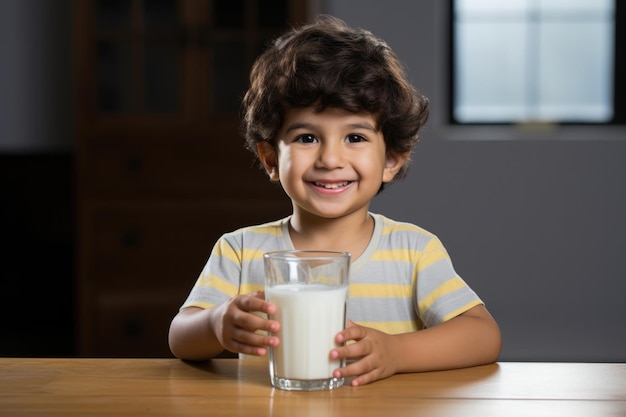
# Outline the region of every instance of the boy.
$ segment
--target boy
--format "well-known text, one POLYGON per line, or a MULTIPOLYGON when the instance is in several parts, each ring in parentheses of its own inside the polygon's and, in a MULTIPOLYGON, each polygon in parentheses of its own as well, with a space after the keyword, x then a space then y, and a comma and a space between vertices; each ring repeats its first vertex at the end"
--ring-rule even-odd
POLYGON ((319 249, 351 252, 352 258, 347 328, 335 336, 339 346, 328 353, 332 359, 347 358, 347 366, 334 371, 334 377, 353 377, 351 384, 356 387, 402 372, 414 372, 472 366, 496 361, 500 351, 501 338, 498 326, 475 293, 457 275, 446 252, 437 237, 416 226, 394 221, 368 211, 371 200, 385 185, 406 175, 411 151, 417 143, 418 131, 428 118, 428 103, 407 81, 401 64, 388 46, 368 32, 350 28, 337 18, 325 17, 315 23, 286 33, 258 58, 251 72, 251 84, 243 102, 243 128, 249 150, 255 152, 271 180, 279 182, 292 201, 293 213, 286 219, 225 234, 216 244, 207 263, 191 293, 170 326, 169 346, 176 357, 192 360, 210 359, 224 350, 251 355, 266 356, 268 347, 279 345, 278 338, 264 332, 276 332, 281 324, 253 313, 274 314, 275 306, 263 299, 264 274, 262 253, 274 250, 319 249))

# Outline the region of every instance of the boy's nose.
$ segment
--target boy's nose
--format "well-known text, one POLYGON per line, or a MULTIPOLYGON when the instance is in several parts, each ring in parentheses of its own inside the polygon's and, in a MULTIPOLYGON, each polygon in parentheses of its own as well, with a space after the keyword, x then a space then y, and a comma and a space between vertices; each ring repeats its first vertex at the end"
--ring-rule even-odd
POLYGON ((324 142, 320 148, 317 164, 320 168, 321 167, 329 169, 343 167, 345 163, 343 151, 342 143, 332 143, 324 142))

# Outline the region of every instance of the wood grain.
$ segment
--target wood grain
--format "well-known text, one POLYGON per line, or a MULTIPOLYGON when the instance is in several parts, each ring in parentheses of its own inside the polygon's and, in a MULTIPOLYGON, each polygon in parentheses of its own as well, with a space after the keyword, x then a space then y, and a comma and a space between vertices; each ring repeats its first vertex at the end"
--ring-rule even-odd
POLYGON ((269 382, 267 361, 260 359, 217 359, 203 363, 190 363, 172 359, 106 359, 0 358, 0 416, 70 416, 74 415, 159 416, 213 415, 234 416, 378 416, 382 415, 397 416, 472 416, 626 416, 626 364, 550 363, 501 363, 478 367, 449 371, 399 375, 358 388, 346 386, 333 391, 311 392, 291 392, 274 389, 269 382))

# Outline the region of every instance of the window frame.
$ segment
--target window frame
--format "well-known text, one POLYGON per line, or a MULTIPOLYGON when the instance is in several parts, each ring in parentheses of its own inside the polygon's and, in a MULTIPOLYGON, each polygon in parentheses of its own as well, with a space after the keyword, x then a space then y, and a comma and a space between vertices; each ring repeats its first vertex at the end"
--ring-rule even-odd
POLYGON ((453 0, 446 0, 438 3, 445 9, 440 11, 440 17, 445 20, 445 33, 442 37, 442 44, 445 57, 442 64, 446 70, 445 89, 445 96, 446 100, 444 113, 445 123, 450 131, 458 130, 458 128, 477 128, 485 139, 493 137, 501 137, 504 132, 516 137, 532 135, 532 137, 549 135, 554 137, 555 131, 567 130, 567 137, 580 138, 588 138, 587 130, 601 128, 606 131, 607 137, 624 136, 624 132, 620 127, 626 125, 626 56, 617 52, 626 48, 626 3, 615 1, 615 29, 613 83, 613 116, 608 122, 567 122, 563 121, 549 122, 481 122, 462 122, 455 120, 454 113, 455 86, 454 57, 455 37, 453 0))

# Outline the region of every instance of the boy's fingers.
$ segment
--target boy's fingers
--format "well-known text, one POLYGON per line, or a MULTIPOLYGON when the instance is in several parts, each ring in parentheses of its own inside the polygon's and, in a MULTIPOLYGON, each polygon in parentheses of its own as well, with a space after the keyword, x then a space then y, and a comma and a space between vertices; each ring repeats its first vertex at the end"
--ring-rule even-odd
POLYGON ((257 295, 264 292, 258 291, 255 293, 251 294, 247 296, 240 296, 238 299, 238 305, 241 310, 250 312, 257 311, 262 312, 268 314, 275 314, 275 307, 272 303, 266 302, 263 295, 261 296, 257 295))
POLYGON ((343 358, 350 359, 361 358, 369 353, 366 346, 362 343, 355 343, 335 348, 331 350, 330 355, 330 359, 339 359, 343 358))
POLYGON ((254 346, 278 346, 279 340, 277 337, 240 330, 234 336, 234 340, 245 345, 254 346))
POLYGON ((350 340, 360 340, 366 336, 366 332, 364 327, 356 325, 352 322, 348 322, 348 326, 343 330, 337 334, 335 339, 337 343, 344 343, 350 340))

